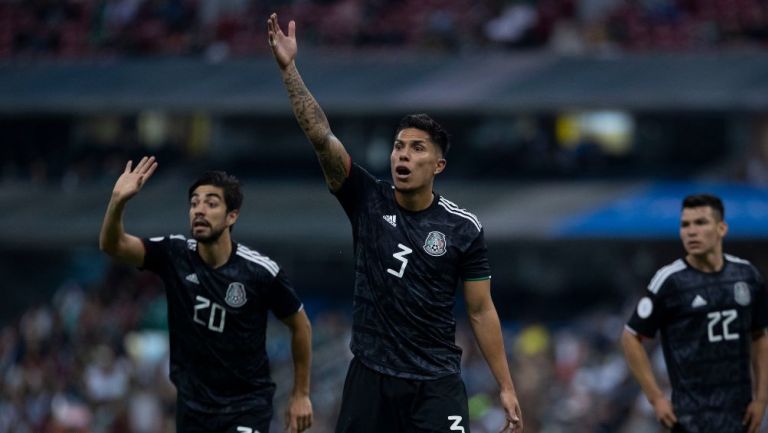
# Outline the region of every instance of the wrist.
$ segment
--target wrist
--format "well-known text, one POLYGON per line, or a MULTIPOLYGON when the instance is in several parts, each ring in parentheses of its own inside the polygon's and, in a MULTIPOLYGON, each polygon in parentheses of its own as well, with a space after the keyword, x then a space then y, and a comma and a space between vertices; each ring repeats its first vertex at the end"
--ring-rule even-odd
POLYGON ((506 384, 499 387, 499 394, 511 394, 515 395, 516 391, 513 385, 511 384, 506 384))
POLYGON ((651 396, 648 396, 648 400, 651 405, 654 406, 659 402, 667 398, 665 396, 663 393, 659 393, 651 396))

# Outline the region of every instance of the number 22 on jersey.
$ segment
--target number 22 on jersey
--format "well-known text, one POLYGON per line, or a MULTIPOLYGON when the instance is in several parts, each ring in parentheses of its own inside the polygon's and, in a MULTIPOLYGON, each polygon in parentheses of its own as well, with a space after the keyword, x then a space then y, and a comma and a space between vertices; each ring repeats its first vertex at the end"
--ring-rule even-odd
POLYGON ((402 263, 398 272, 394 270, 389 268, 387 270, 388 273, 402 279, 403 274, 408 263, 408 259, 404 256, 406 256, 414 251, 412 249, 404 245, 399 243, 398 246, 400 251, 393 253, 393 257, 402 263))

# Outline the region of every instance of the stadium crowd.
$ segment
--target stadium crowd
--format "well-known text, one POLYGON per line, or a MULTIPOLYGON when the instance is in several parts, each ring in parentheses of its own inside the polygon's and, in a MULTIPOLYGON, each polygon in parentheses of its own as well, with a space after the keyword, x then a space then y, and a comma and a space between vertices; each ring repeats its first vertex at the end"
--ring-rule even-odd
POLYGON ((468 0, 322 0, 301 1, 281 0, 254 1, 241 0, 1 0, 0 5, 0 58, 84 58, 203 55, 212 60, 266 53, 265 20, 271 10, 301 22, 302 38, 309 45, 328 47, 402 47, 454 52, 481 47, 497 46, 515 49, 542 48, 569 54, 610 50, 655 51, 707 50, 717 47, 766 46, 768 39, 768 5, 761 0, 486 0, 479 2, 468 0))
MULTIPOLYGON (((165 297, 155 276, 119 266, 111 266, 97 283, 90 285, 69 282, 59 287, 51 301, 29 308, 0 331, 0 433, 162 433, 174 431, 175 390, 167 378, 168 370, 165 297)), ((616 341, 622 329, 624 312, 593 311, 562 321, 546 323, 525 323, 504 319, 508 353, 526 419, 527 432, 592 432, 639 433, 659 431, 651 410, 630 378, 616 341)), ((333 432, 346 368, 351 355, 347 348, 350 326, 347 309, 310 300, 306 306, 314 324, 314 352, 312 394, 316 419, 311 431, 321 433, 333 432)), ((497 432, 505 419, 495 400, 495 383, 476 346, 467 323, 459 323, 456 340, 464 347, 463 372, 469 397, 473 432, 497 432)), ((291 366, 289 340, 282 326, 271 326, 267 340, 274 378, 278 385, 273 431, 281 431, 282 413, 290 388, 291 366)), ((657 355, 658 366, 664 366, 657 355)))

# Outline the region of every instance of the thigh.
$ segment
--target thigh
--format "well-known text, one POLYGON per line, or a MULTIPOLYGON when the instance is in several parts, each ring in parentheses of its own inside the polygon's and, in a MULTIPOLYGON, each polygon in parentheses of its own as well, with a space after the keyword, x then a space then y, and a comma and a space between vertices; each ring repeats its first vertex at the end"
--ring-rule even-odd
POLYGON ((335 431, 337 433, 391 433, 400 431, 396 414, 384 393, 385 380, 384 376, 369 369, 354 358, 349 367, 343 391, 341 407, 335 431))
POLYGON ((467 396, 465 387, 460 375, 456 374, 443 378, 422 383, 418 394, 414 403, 409 425, 407 429, 408 433, 446 433, 451 432, 470 433, 467 396))

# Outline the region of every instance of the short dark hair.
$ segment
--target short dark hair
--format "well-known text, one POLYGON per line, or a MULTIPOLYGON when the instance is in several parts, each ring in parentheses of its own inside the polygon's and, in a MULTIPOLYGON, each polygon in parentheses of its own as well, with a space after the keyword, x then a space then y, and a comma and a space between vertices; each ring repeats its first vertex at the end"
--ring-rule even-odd
POLYGON ((202 185, 210 185, 222 188, 224 192, 224 199, 226 206, 228 212, 235 210, 239 210, 242 204, 243 199, 243 195, 240 182, 236 177, 225 172, 226 171, 209 171, 200 176, 190 187, 188 193, 188 198, 191 199, 195 189, 202 185))
POLYGON ((401 131, 408 128, 413 128, 421 130, 428 133, 432 142, 438 145, 444 158, 446 157, 450 148, 450 138, 446 130, 437 122, 428 115, 423 113, 418 114, 410 114, 403 117, 398 124, 395 136, 401 131))
POLYGON ((721 221, 723 221, 725 217, 725 209, 722 200, 717 196, 710 194, 703 193, 701 194, 695 194, 685 197, 682 203, 682 208, 709 207, 713 209, 717 213, 716 217, 721 221))

